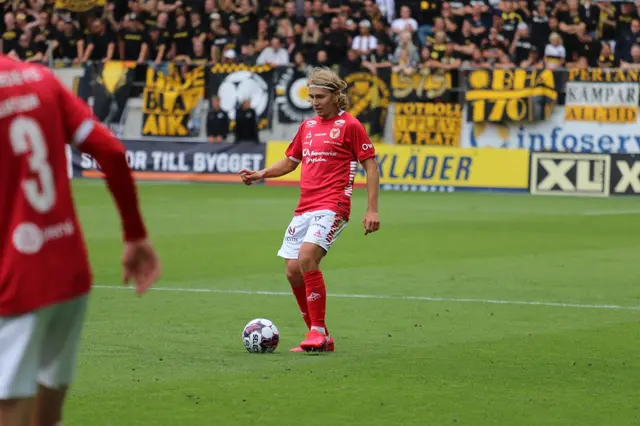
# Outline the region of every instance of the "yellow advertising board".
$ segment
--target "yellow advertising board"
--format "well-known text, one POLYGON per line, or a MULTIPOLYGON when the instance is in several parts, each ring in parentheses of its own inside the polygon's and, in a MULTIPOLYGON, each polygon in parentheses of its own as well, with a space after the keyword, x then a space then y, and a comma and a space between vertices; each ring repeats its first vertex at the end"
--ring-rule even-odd
MULTIPOLYGON (((520 149, 468 148, 413 146, 379 144, 375 146, 380 170, 380 184, 389 189, 411 190, 422 189, 426 187, 444 187, 462 190, 489 190, 526 191, 528 186, 529 164, 529 151, 520 149)), ((284 158, 288 142, 273 141, 268 143, 266 153, 266 163, 267 167, 284 158)), ((301 166, 293 172, 280 178, 267 180, 266 184, 297 184, 300 180, 301 166)), ((355 183, 360 184, 367 183, 363 169, 359 167, 355 183)))

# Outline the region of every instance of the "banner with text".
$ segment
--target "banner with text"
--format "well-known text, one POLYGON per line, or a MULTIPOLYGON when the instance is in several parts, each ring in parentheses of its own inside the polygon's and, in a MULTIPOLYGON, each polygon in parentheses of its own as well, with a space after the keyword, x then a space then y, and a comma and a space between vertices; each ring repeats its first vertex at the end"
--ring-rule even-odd
POLYGON ((271 128, 271 110, 275 94, 273 78, 274 69, 268 65, 250 66, 242 64, 217 64, 209 68, 208 83, 208 97, 219 96, 221 108, 227 113, 230 121, 230 131, 235 128, 236 111, 240 107, 244 100, 249 99, 258 119, 258 129, 271 128))
POLYGON ((467 122, 534 122, 548 119, 555 107, 558 97, 558 90, 561 86, 562 73, 549 70, 501 69, 490 70, 484 69, 470 71, 466 80, 466 90, 467 122))
POLYGON ((454 103, 400 102, 396 102, 394 120, 394 140, 396 144, 415 145, 459 146, 462 123, 462 108, 460 104, 454 103))
POLYGON ((383 135, 387 117, 387 112, 391 97, 391 93, 389 88, 389 84, 391 77, 390 70, 380 69, 376 75, 366 71, 347 74, 344 79, 348 85, 347 94, 350 104, 348 112, 359 120, 367 130, 372 141, 376 143, 380 141, 383 135))
POLYGON ((98 8, 102 8, 105 4, 105 0, 55 0, 55 9, 63 11, 82 12, 86 12, 98 8))
MULTIPOLYGON (((443 147, 430 147, 387 145, 377 145, 376 150, 380 171, 380 181, 382 189, 390 190, 432 192, 477 191, 486 190, 516 192, 526 192, 528 187, 529 161, 529 152, 524 150, 466 149, 443 147)), ((284 158, 288 143, 274 141, 267 143, 266 158, 266 165, 270 166, 284 158)), ((295 171, 280 178, 267 180, 266 184, 279 185, 299 185, 302 167, 298 167, 295 171)), ((359 164, 356 176, 355 185, 360 186, 366 183, 365 172, 359 164)))
MULTIPOLYGON (((136 179, 147 180, 230 182, 241 182, 236 173, 243 168, 259 170, 265 166, 265 145, 252 143, 240 144, 219 143, 213 144, 194 142, 176 142, 137 140, 124 140, 127 159, 136 179)), ((102 176, 98 163, 89 155, 73 149, 72 160, 74 176, 94 178, 102 176)))
POLYGON ((459 74, 457 70, 447 71, 424 68, 411 75, 407 75, 403 73, 392 73, 391 82, 393 101, 400 102, 458 102, 458 92, 453 89, 458 89, 458 78, 459 74))
POLYGON ((143 121, 142 136, 159 136, 182 137, 197 136, 200 131, 199 126, 192 119, 197 107, 204 97, 206 74, 204 65, 192 66, 180 66, 170 63, 165 66, 156 68, 151 66, 147 68, 145 88, 143 94, 143 121))
POLYGON ((556 108, 548 120, 532 123, 478 123, 464 122, 462 127, 461 144, 462 148, 481 148, 485 147, 513 149, 527 149, 533 151, 551 151, 599 153, 640 153, 640 135, 637 131, 640 127, 640 120, 630 123, 608 123, 565 121, 565 107, 561 106, 556 108))
POLYGON ((576 69, 569 72, 568 80, 566 86, 565 109, 565 120, 572 121, 614 123, 636 123, 638 116, 638 107, 640 103, 640 97, 639 70, 631 69, 576 69))

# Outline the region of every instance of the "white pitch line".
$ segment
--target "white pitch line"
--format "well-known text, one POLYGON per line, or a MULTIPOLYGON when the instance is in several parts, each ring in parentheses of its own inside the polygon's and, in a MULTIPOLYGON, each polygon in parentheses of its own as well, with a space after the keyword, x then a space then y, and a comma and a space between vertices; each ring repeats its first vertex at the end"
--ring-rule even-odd
MULTIPOLYGON (((465 298, 432 297, 422 296, 400 296, 384 295, 362 294, 327 294, 327 296, 334 298, 363 299, 394 300, 404 300, 438 302, 469 303, 513 305, 520 305, 552 307, 592 309, 621 310, 640 311, 640 306, 628 306, 609 304, 586 304, 558 302, 528 301, 508 300, 465 298)), ((233 290, 202 288, 185 288, 155 287, 151 290, 170 292, 199 293, 235 294, 250 295, 285 296, 291 296, 291 292, 284 292, 249 290, 233 290)), ((93 288, 104 289, 127 289, 126 287, 120 286, 116 286, 94 285, 93 288)))

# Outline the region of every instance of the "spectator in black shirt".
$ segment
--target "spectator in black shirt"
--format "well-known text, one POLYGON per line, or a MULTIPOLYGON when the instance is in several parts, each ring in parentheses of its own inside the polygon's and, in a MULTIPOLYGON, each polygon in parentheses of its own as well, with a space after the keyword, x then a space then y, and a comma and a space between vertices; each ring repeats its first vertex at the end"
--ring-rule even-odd
POLYGON ((519 64, 528 58, 531 50, 533 46, 533 41, 529 34, 529 29, 526 23, 520 23, 509 50, 514 59, 514 64, 519 64))
POLYGON ((362 62, 360 54, 357 50, 352 49, 349 50, 345 59, 341 62, 340 67, 340 75, 345 76, 349 74, 360 70, 362 62))
POLYGON ((153 26, 148 28, 148 33, 142 48, 142 52, 143 58, 153 62, 158 65, 165 60, 168 47, 168 41, 159 28, 153 26))
POLYGON ((192 33, 194 39, 198 39, 200 42, 205 43, 207 36, 207 28, 203 22, 199 13, 192 11, 190 14, 190 22, 192 33))
POLYGON ((7 54, 18 47, 18 42, 23 32, 17 27, 14 13, 9 12, 4 15, 4 21, 5 27, 4 31, 1 36, 3 46, 2 53, 7 54))
POLYGON ((66 16, 58 21, 53 46, 54 59, 64 59, 74 64, 79 64, 83 55, 84 45, 84 41, 81 30, 76 26, 73 20, 70 17, 66 16))
POLYGON ((172 49, 174 53, 174 60, 179 61, 185 61, 193 55, 192 31, 187 25, 186 17, 182 11, 178 11, 176 18, 176 28, 172 35, 173 45, 172 49))
POLYGON ((376 48, 376 50, 369 55, 366 60, 362 62, 362 66, 367 69, 373 74, 377 74, 378 69, 388 68, 392 67, 392 60, 391 56, 387 51, 388 47, 384 43, 379 43, 376 48))
POLYGON ((619 59, 613 54, 611 47, 607 42, 601 44, 602 45, 599 57, 598 56, 597 67, 602 68, 615 68, 619 67, 620 63, 619 59))
POLYGON ((207 135, 209 143, 225 142, 228 136, 229 130, 229 119, 228 115, 220 106, 220 100, 218 96, 214 96, 211 100, 211 107, 207 116, 207 135))
POLYGON ((86 62, 89 60, 106 62, 114 58, 116 40, 115 36, 111 31, 107 29, 106 25, 101 19, 95 19, 90 25, 91 31, 87 41, 87 46, 82 59, 82 62, 86 62))
POLYGON ((322 37, 320 44, 326 52, 328 56, 328 61, 332 64, 337 64, 341 62, 345 56, 349 45, 348 36, 341 26, 338 18, 334 17, 331 21, 330 31, 322 37))
POLYGON ((256 34, 257 18, 255 11, 249 0, 241 0, 240 7, 236 8, 234 12, 235 21, 240 25, 242 34, 244 34, 247 38, 251 39, 255 38, 256 34))
POLYGON ((9 55, 20 60, 28 62, 41 62, 44 57, 43 52, 39 50, 37 46, 31 46, 29 36, 25 33, 20 36, 18 46, 9 53, 9 55))
POLYGON ((235 143, 246 142, 250 142, 259 143, 257 118, 255 110, 251 108, 251 101, 249 97, 248 99, 243 100, 241 107, 236 110, 236 119, 234 131, 235 135, 235 143))
POLYGON ((148 51, 148 46, 144 48, 146 41, 142 23, 139 22, 135 14, 130 14, 125 16, 124 22, 120 31, 119 52, 121 60, 130 61, 136 61, 141 64, 145 59, 145 55, 148 51))

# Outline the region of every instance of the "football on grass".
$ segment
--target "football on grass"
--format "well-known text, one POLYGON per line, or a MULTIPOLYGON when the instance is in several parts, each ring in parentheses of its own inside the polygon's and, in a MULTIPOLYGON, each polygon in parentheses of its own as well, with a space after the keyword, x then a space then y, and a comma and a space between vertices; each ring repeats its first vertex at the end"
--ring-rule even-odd
POLYGON ((244 345, 248 352, 253 353, 270 353, 274 352, 278 345, 279 341, 279 331, 273 322, 267 319, 258 318, 251 321, 244 328, 242 337, 244 345))

